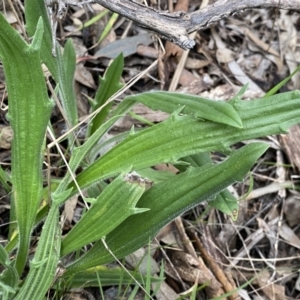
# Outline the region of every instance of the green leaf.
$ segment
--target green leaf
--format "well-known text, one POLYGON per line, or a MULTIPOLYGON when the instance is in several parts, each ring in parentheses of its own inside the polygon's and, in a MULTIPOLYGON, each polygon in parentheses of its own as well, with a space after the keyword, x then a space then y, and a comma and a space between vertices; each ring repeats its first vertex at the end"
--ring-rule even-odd
MULTIPOLYGON (((122 87, 120 83, 120 79, 123 71, 124 63, 124 59, 122 53, 118 57, 114 59, 114 60, 107 69, 105 73, 103 78, 100 77, 100 86, 97 91, 95 98, 95 102, 92 106, 92 111, 94 111, 106 103, 106 101, 122 87)), ((109 113, 112 103, 110 103, 103 107, 102 109, 92 120, 90 129, 90 133, 93 134, 105 120, 109 113)))
POLYGON ((0 281, 2 285, 3 283, 3 290, 0 289, 0 295, 1 297, 1 292, 7 291, 4 293, 8 294, 11 293, 15 293, 19 280, 18 273, 14 266, 12 262, 10 262, 9 257, 7 253, 1 244, 0 245, 0 265, 3 265, 4 269, 0 275, 0 281))
MULTIPOLYGON (((59 92, 61 96, 62 105, 64 107, 69 129, 77 124, 78 119, 77 112, 77 106, 75 94, 73 86, 76 63, 76 55, 71 40, 68 40, 65 46, 63 57, 61 53, 60 46, 56 43, 56 53, 57 57, 55 58, 52 53, 53 44, 52 37, 52 32, 47 13, 44 0, 37 2, 33 0, 26 0, 25 10, 26 24, 26 28, 30 36, 34 34, 37 23, 40 17, 42 18, 44 25, 44 33, 41 48, 40 57, 42 62, 45 63, 54 79, 59 85, 59 92)), ((72 138, 70 140, 72 143, 72 138)))
MULTIPOLYGON (((236 198, 227 190, 224 190, 214 199, 209 202, 209 206, 211 206, 230 216, 234 219, 236 218, 238 209, 238 202, 236 198)), ((195 167, 200 167, 204 165, 213 163, 213 161, 210 157, 210 154, 206 152, 202 152, 204 153, 199 153, 182 158, 181 160, 187 162, 190 166, 195 167)), ((180 171, 185 171, 187 168, 184 166, 178 166, 180 165, 176 166, 180 171)))
POLYGON ((243 86, 242 87, 238 92, 229 102, 237 100, 240 100, 247 90, 249 85, 248 83, 243 86))
MULTIPOLYGON (((139 207, 145 208, 149 208, 150 210, 140 215, 135 215, 130 217, 120 224, 117 228, 107 235, 105 241, 110 249, 117 257, 121 258, 146 244, 157 232, 161 228, 185 211, 193 207, 202 201, 213 198, 216 194, 223 190, 229 185, 237 181, 241 181, 245 175, 256 161, 266 150, 268 146, 262 143, 254 143, 245 146, 241 149, 233 152, 227 160, 220 164, 216 165, 206 165, 202 167, 189 169, 187 172, 180 174, 169 180, 155 185, 145 192, 138 204, 139 207)), ((103 245, 101 241, 98 241, 91 250, 72 264, 68 266, 66 276, 97 265, 107 263, 114 259, 103 245)))
POLYGON ((14 294, 16 291, 8 285, 7 286, 4 282, 0 281, 0 291, 1 299, 6 300, 11 299, 11 296, 8 294, 14 294))
POLYGON ((72 189, 68 189, 66 190, 65 190, 61 192, 55 191, 57 192, 52 193, 52 197, 53 203, 60 205, 65 201, 68 199, 72 192, 72 189))
POLYGON ((161 182, 171 178, 176 175, 175 174, 169 171, 158 171, 151 168, 145 168, 147 169, 142 169, 137 172, 141 177, 146 178, 155 183, 157 182, 161 182))
MULTIPOLYGON (((99 287, 101 282, 101 286, 106 286, 117 285, 121 284, 124 285, 129 284, 133 284, 133 278, 140 283, 144 283, 147 279, 138 272, 133 271, 129 271, 130 275, 121 268, 113 268, 113 269, 103 266, 97 266, 97 267, 78 273, 71 277, 70 284, 72 288, 95 287, 99 287), (100 282, 98 281, 100 277, 100 282)), ((160 282, 161 279, 154 277, 150 277, 151 282, 160 282)))
POLYGON ((26 26, 26 30, 31 38, 35 33, 37 25, 39 19, 42 18, 44 26, 44 31, 40 54, 42 62, 44 62, 48 68, 52 75, 57 82, 58 79, 57 64, 55 59, 52 54, 52 32, 48 18, 46 10, 44 1, 25 0, 25 10, 26 26))
POLYGON ((4 267, 8 266, 10 261, 9 262, 9 257, 6 251, 0 243, 0 264, 4 266, 4 267))
MULTIPOLYGON (((186 105, 185 109, 181 113, 193 113, 197 108, 197 112, 201 108, 201 104, 208 108, 212 105, 216 105, 218 107, 219 104, 214 102, 214 101, 195 96, 192 96, 187 103, 185 99, 181 100, 181 94, 176 94, 175 99, 171 97, 169 98, 164 95, 160 97, 161 93, 146 93, 146 98, 144 94, 126 97, 119 106, 116 111, 120 112, 129 110, 131 106, 137 102, 141 102, 155 110, 162 110, 171 113, 180 105, 186 105)), ((234 217, 234 213, 238 210, 238 205, 237 201, 233 195, 226 191, 222 191, 214 200, 210 201, 209 205, 218 209, 224 213, 234 217)), ((188 162, 191 166, 198 167, 208 163, 212 163, 208 153, 198 153, 185 158, 184 161, 188 162)), ((246 84, 234 98, 239 99, 245 92, 247 88, 246 84)), ((179 171, 186 170, 186 166, 178 166, 179 171)), ((226 114, 219 114, 221 120, 224 115, 227 118, 226 114)), ((241 120, 240 119, 238 115, 237 119, 240 124, 241 120)), ((222 104, 219 109, 223 109, 222 104)), ((228 125, 230 125, 230 118, 228 125)), ((204 113, 202 117, 205 117, 204 113)))
POLYGON ((4 171, 1 165, 0 167, 0 182, 2 186, 3 186, 7 193, 10 193, 11 189, 11 186, 7 183, 11 183, 11 179, 8 173, 4 171))
POLYGON ((76 31, 79 31, 85 28, 87 28, 92 25, 96 23, 108 13, 111 12, 107 9, 105 9, 93 17, 88 20, 78 27, 76 31))
POLYGON ((60 235, 59 218, 59 207, 55 205, 52 205, 44 225, 40 239, 33 259, 30 264, 30 270, 25 280, 24 284, 15 298, 15 300, 21 300, 44 299, 45 294, 49 289, 55 278, 56 267, 57 267, 59 261, 61 237, 60 235))
POLYGON ((145 190, 145 183, 132 183, 130 179, 131 174, 127 175, 123 174, 114 179, 112 183, 108 185, 96 200, 91 207, 83 216, 62 241, 62 247, 61 254, 63 256, 88 244, 104 237, 122 222, 131 215, 140 212, 135 207, 136 204, 145 190))
MULTIPOLYGON (((69 167, 75 174, 75 172, 77 168, 86 156, 95 146, 99 141, 101 138, 109 129, 120 117, 121 116, 116 116, 111 118, 106 122, 99 127, 87 140, 83 145, 74 148, 71 158, 69 162, 69 167)), ((56 191, 55 190, 55 195, 58 194, 63 193, 66 189, 71 180, 71 175, 69 171, 61 181, 56 191)))
POLYGON ((269 91, 266 93, 265 97, 268 97, 273 95, 279 91, 293 76, 300 71, 300 64, 292 73, 279 83, 269 91))
POLYGON ((180 161, 183 161, 187 163, 187 165, 176 165, 177 168, 182 172, 186 171, 189 165, 190 166, 195 167, 199 167, 204 165, 213 163, 213 161, 210 157, 210 154, 207 152, 201 152, 203 153, 198 153, 181 158, 180 161))
POLYGON ((273 134, 277 134, 285 132, 289 126, 300 122, 300 92, 297 91, 251 101, 244 101, 236 100, 233 104, 243 123, 244 128, 238 128, 218 123, 207 121, 202 122, 193 116, 188 115, 180 116, 173 114, 168 120, 137 133, 132 133, 120 143, 97 160, 85 170, 76 178, 78 183, 83 189, 100 180, 114 176, 120 173, 129 166, 134 170, 143 169, 161 163, 174 162, 180 158, 186 156, 201 152, 216 151, 228 151, 229 147, 235 143, 245 140, 273 134))
POLYGON ((104 29, 103 30, 99 39, 97 42, 97 44, 101 43, 108 34, 112 29, 119 16, 117 13, 113 13, 109 20, 108 21, 104 29))
POLYGON ((193 95, 165 92, 148 92, 132 96, 126 97, 119 106, 116 111, 122 111, 124 106, 126 111, 128 103, 132 105, 137 102, 139 102, 155 110, 159 110, 170 113, 174 112, 177 109, 182 106, 184 107, 181 113, 186 114, 194 114, 198 117, 207 120, 240 128, 244 127, 239 115, 235 110, 233 106, 223 101, 214 101, 193 95))
POLYGON ((128 130, 127 132, 123 132, 111 137, 109 137, 106 141, 106 139, 95 145, 88 156, 88 158, 90 162, 94 162, 100 155, 103 155, 102 151, 107 152, 105 149, 109 149, 114 147, 115 145, 119 143, 126 138, 129 134, 128 130))
POLYGON ((210 201, 209 202, 209 206, 213 207, 222 212, 230 216, 233 220, 234 221, 236 221, 237 216, 239 207, 238 204, 238 200, 226 189, 216 196, 216 198, 210 201))
MULTIPOLYGON (((61 54, 60 45, 57 44, 56 48, 56 52, 57 56, 56 60, 58 71, 58 79, 59 93, 61 96, 61 100, 64 110, 68 127, 70 129, 78 123, 77 108, 77 103, 75 94, 74 83, 74 77, 76 65, 76 56, 75 52, 74 47, 71 40, 68 40, 65 46, 64 50, 63 55, 61 54)), ((73 138, 70 140, 73 141, 73 138)))
POLYGON ((12 146, 12 178, 15 206, 20 238, 19 242, 21 246, 17 255, 16 268, 20 274, 26 261, 28 251, 31 231, 35 220, 37 210, 41 199, 42 187, 42 176, 41 172, 42 166, 42 145, 47 125, 53 106, 48 97, 43 74, 41 67, 38 47, 42 44, 43 24, 41 20, 37 23, 36 33, 33 39, 32 46, 28 45, 23 41, 18 32, 13 29, 7 22, 1 13, 0 16, 0 56, 3 64, 9 98, 9 118, 14 134, 12 146))

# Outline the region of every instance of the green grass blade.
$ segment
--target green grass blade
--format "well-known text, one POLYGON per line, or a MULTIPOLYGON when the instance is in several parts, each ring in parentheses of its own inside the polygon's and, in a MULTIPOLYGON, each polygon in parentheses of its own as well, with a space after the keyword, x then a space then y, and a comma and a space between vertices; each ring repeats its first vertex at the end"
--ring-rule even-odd
POLYGON ((273 95, 279 91, 293 76, 300 71, 300 66, 298 66, 292 73, 279 83, 265 94, 265 97, 268 97, 273 95))
POLYGON ((27 45, 21 38, 18 32, 13 29, 7 22, 1 13, 0 16, 0 56, 3 63, 9 98, 9 118, 14 134, 12 146, 12 181, 13 185, 16 214, 20 237, 19 241, 20 245, 16 263, 16 268, 20 274, 26 262, 31 231, 35 220, 37 210, 41 199, 42 187, 42 176, 41 172, 42 166, 42 145, 47 125, 53 105, 48 98, 43 73, 41 67, 39 53, 42 41, 43 29, 43 25, 41 21, 38 24, 36 33, 33 40, 32 45, 27 45))
POLYGON ((90 26, 94 24, 102 18, 108 13, 109 13, 109 10, 105 9, 104 10, 100 12, 100 13, 95 16, 91 18, 83 24, 79 26, 76 30, 77 31, 79 31, 90 26))
MULTIPOLYGON (((260 143, 254 143, 248 145, 237 151, 234 151, 230 157, 222 163, 217 165, 208 165, 198 168, 193 168, 170 179, 154 186, 144 193, 137 205, 142 208, 149 208, 150 210, 139 215, 133 215, 120 224, 116 229, 106 236, 106 243, 111 250, 116 256, 121 258, 146 244, 156 233, 158 230, 185 211, 193 207, 202 201, 213 198, 216 194, 223 190, 229 185, 237 181, 241 181, 245 175, 260 156, 265 152, 267 148, 266 144, 260 143)), ((67 267, 67 274, 69 275, 94 266, 112 261, 114 259, 99 240, 90 251, 77 261, 67 267)))
POLYGON ((63 256, 88 244, 104 237, 128 217, 133 214, 142 212, 135 207, 137 202, 145 190, 145 184, 135 183, 130 182, 130 177, 124 174, 122 174, 115 179, 112 183, 108 185, 96 200, 91 207, 83 216, 62 241, 62 246, 61 255, 63 256), (94 225, 98 222, 98 226, 94 225))
POLYGON ((245 140, 273 134, 277 134, 285 132, 289 126, 300 122, 300 92, 296 91, 297 92, 287 93, 251 101, 244 101, 236 100, 233 104, 241 119, 244 127, 238 128, 222 124, 205 121, 203 122, 192 116, 186 115, 181 117, 174 113, 168 120, 137 133, 132 133, 125 139, 111 150, 98 159, 95 163, 90 166, 77 177, 77 181, 81 188, 86 188, 99 180, 120 174, 125 169, 129 166, 134 170, 143 169, 161 163, 172 162, 176 162, 179 158, 201 152, 216 151, 228 151, 229 147, 235 143, 245 140))
POLYGON ((117 13, 113 13, 104 29, 97 43, 97 44, 104 40, 105 36, 106 37, 113 27, 113 26, 117 19, 119 15, 117 13))

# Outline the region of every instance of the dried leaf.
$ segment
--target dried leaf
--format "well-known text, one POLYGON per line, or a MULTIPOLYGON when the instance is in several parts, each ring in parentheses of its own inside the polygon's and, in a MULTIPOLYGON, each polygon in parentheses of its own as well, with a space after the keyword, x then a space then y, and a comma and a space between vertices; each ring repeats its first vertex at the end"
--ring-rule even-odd
POLYGON ((278 229, 280 236, 291 245, 299 249, 300 249, 300 240, 299 238, 289 226, 285 224, 282 224, 278 229))
POLYGON ((82 84, 93 89, 96 89, 96 85, 93 78, 91 74, 85 67, 82 63, 80 63, 76 65, 76 69, 74 77, 75 77, 75 80, 82 84))
POLYGON ((9 126, 0 125, 0 148, 3 149, 11 149, 11 145, 13 138, 13 131, 11 127, 9 126))
POLYGON ((130 55, 135 54, 137 50, 137 47, 141 44, 148 45, 152 43, 152 39, 150 34, 148 33, 144 33, 136 36, 124 38, 125 39, 121 39, 109 44, 101 49, 95 53, 95 57, 100 57, 115 58, 122 52, 124 57, 126 57, 130 55))

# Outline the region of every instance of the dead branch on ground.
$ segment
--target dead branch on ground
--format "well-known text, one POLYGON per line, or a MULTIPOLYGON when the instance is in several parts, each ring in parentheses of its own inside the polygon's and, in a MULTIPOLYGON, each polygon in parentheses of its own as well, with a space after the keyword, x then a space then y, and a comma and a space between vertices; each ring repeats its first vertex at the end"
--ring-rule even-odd
POLYGON ((261 8, 277 8, 289 10, 300 11, 300 0, 219 0, 203 9, 191 13, 179 12, 171 13, 159 11, 131 0, 93 0, 96 2, 110 10, 115 12, 137 23, 139 26, 156 33, 166 39, 186 50, 192 48, 195 44, 195 42, 189 38, 189 33, 207 28, 214 23, 229 16, 240 12, 246 9, 261 8))

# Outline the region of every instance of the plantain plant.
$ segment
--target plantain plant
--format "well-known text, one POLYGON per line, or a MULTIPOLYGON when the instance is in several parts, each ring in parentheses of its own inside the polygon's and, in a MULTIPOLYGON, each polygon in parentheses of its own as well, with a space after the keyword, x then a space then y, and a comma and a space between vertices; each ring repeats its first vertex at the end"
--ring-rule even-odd
MULTIPOLYGON (((236 150, 230 147, 241 141, 286 132, 290 126, 300 122, 300 92, 293 91, 250 101, 239 100, 242 92, 228 102, 215 102, 191 95, 162 92, 152 92, 126 97, 114 111, 110 105, 110 97, 121 88, 119 81, 123 66, 123 58, 119 55, 107 70, 96 95, 93 107, 95 116, 90 125, 85 142, 74 146, 75 139, 71 132, 68 136, 69 150, 68 172, 58 182, 43 185, 42 165, 46 130, 51 130, 51 112, 55 104, 48 98, 47 87, 41 65, 46 64, 57 86, 56 90, 62 102, 67 124, 72 127, 78 124, 73 84, 75 61, 74 49, 71 41, 67 42, 62 53, 60 47, 56 46, 56 58, 52 54, 51 31, 43 1, 26 0, 25 4, 26 28, 32 39, 29 45, 7 22, 0 13, 0 57, 4 70, 9 100, 9 120, 14 133, 11 162, 11 175, 0 176, 7 190, 11 189, 11 223, 7 245, 0 246, 0 261, 3 266, 0 278, 0 292, 3 299, 43 299, 51 287, 60 282, 69 282, 69 287, 81 285, 83 277, 93 285, 98 283, 91 279, 92 274, 107 276, 109 271, 101 266, 118 258, 122 258, 148 243, 162 227, 187 210, 206 200, 213 206, 228 214, 234 213, 237 208, 237 200, 225 189, 230 185, 243 179, 255 163, 268 147, 266 143, 251 143, 236 150), (166 121, 136 132, 132 130, 118 138, 118 144, 96 159, 97 155, 105 144, 100 138, 138 101, 153 109, 166 111, 171 115, 166 121), (80 192, 88 208, 77 224, 63 237, 59 219, 60 207, 69 199, 80 192), (161 173, 150 168, 160 163, 168 163, 176 165, 180 171, 177 175, 161 173), (39 224, 43 224, 33 256, 29 258, 33 229, 39 224), (214 164, 209 157, 210 151, 219 151, 228 156, 222 163, 214 164), (76 259, 65 259, 76 252, 76 259), (106 107, 97 113, 99 107, 106 107), (86 189, 88 197, 82 194, 86 189)), ((143 280, 133 273, 137 280, 143 280)))

